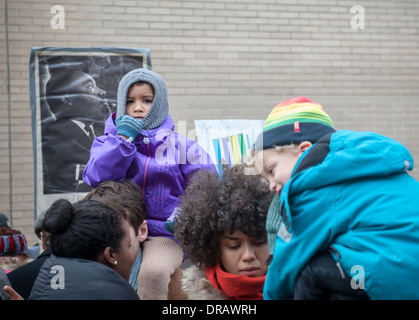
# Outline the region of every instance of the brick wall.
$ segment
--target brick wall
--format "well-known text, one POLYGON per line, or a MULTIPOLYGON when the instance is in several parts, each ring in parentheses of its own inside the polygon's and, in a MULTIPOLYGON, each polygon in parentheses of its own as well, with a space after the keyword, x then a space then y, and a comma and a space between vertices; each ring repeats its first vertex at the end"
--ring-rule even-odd
MULTIPOLYGON (((419 73, 419 2, 415 0, 408 1, 272 0, 194 1, 143 1, 83 0, 44 2, 28 0, 0 0, 0 7, 0 151, 0 211, 12 217, 13 226, 25 232, 30 242, 34 242, 33 227, 33 165, 28 80, 28 65, 30 48, 41 46, 114 46, 150 48, 153 69, 167 80, 171 113, 176 124, 186 121, 188 131, 193 129, 193 119, 218 119, 227 118, 264 119, 275 104, 290 97, 304 95, 322 104, 339 129, 371 130, 393 137, 408 146, 415 158, 419 158, 419 73), (50 12, 52 5, 62 5, 65 11, 65 28, 55 30, 49 25, 53 16, 50 12), (365 29, 351 29, 351 22, 360 12, 350 13, 353 5, 361 5, 365 12, 365 29), (8 36, 10 79, 7 75, 6 40, 8 36), (6 87, 9 80, 10 92, 6 87)), ((413 171, 412 175, 419 179, 418 171, 413 171)))

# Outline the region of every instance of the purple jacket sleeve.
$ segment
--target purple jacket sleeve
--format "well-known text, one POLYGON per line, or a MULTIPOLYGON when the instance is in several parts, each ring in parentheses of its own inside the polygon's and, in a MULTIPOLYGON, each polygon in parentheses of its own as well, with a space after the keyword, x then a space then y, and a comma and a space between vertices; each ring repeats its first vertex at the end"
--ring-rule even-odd
POLYGON ((152 219, 147 219, 148 232, 152 237, 153 235, 164 236, 168 237, 173 238, 173 234, 166 230, 166 229, 164 225, 165 221, 161 221, 152 219))
POLYGON ((127 142, 121 137, 110 134, 95 138, 91 148, 89 161, 83 173, 83 180, 89 185, 96 188, 101 182, 109 180, 122 181, 126 178, 128 170, 135 159, 136 150, 135 145, 127 142))

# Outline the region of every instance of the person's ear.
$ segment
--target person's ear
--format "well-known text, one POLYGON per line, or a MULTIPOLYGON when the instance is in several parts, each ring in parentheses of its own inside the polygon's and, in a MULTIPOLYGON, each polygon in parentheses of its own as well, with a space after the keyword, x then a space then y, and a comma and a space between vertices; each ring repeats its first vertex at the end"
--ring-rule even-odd
POLYGON ((106 247, 103 254, 103 257, 106 262, 111 265, 115 265, 119 262, 117 260, 116 251, 111 247, 106 247))
POLYGON ((139 242, 144 242, 148 236, 148 231, 147 220, 144 220, 139 229, 139 242))
POLYGON ((312 145, 313 144, 309 141, 304 141, 300 143, 298 147, 300 152, 302 153, 309 149, 312 145))

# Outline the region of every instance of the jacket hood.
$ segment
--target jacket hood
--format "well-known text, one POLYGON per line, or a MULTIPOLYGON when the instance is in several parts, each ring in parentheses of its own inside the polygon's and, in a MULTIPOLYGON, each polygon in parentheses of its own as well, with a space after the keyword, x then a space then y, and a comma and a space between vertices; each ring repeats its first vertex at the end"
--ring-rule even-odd
POLYGON ((307 151, 298 161, 294 170, 292 179, 289 181, 292 185, 293 193, 305 190, 318 188, 355 179, 384 176, 409 171, 413 169, 413 159, 408 149, 398 142, 390 138, 371 132, 357 132, 346 130, 341 130, 337 132, 326 136, 321 139, 307 151))
POLYGON ((154 97, 152 105, 149 112, 144 119, 143 128, 146 129, 153 129, 159 127, 165 119, 168 114, 168 109, 169 111, 167 88, 165 82, 161 76, 151 70, 140 68, 131 71, 124 75, 119 84, 117 96, 117 112, 116 116, 124 116, 126 113, 126 103, 128 91, 133 84, 139 82, 145 82, 151 85, 154 91, 154 97))

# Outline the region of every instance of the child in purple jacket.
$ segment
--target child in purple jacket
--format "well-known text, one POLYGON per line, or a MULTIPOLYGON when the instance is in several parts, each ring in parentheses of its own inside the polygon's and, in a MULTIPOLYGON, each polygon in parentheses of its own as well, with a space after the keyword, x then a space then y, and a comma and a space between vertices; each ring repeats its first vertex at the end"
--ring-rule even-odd
POLYGON ((105 134, 95 139, 91 148, 90 159, 83 173, 83 180, 92 187, 97 187, 100 182, 108 180, 121 181, 132 178, 141 188, 146 205, 149 237, 143 244, 143 255, 138 280, 138 293, 141 299, 167 299, 170 277, 183 261, 183 250, 174 237, 164 226, 165 222, 174 218, 180 201, 179 197, 183 194, 190 178, 198 170, 217 171, 209 156, 197 143, 174 132, 174 124, 168 112, 168 100, 166 84, 160 75, 147 69, 137 69, 128 73, 121 79, 118 89, 118 101, 117 111, 108 118, 105 124, 105 134))

